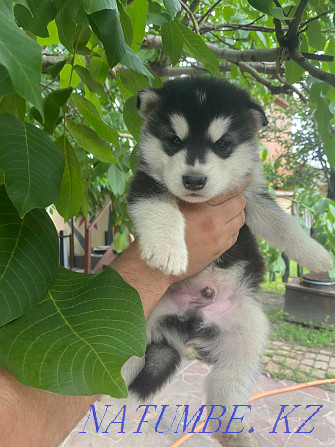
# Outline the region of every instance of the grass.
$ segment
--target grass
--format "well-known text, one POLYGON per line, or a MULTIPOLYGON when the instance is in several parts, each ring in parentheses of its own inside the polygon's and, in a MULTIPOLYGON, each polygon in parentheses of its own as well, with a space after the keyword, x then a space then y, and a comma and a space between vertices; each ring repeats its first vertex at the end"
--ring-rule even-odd
POLYGON ((284 320, 289 315, 281 310, 269 311, 267 315, 271 323, 270 339, 280 341, 287 343, 298 344, 311 347, 323 347, 327 348, 335 345, 335 328, 334 324, 329 324, 325 321, 320 328, 314 328, 311 322, 307 322, 304 324, 298 324, 284 320))

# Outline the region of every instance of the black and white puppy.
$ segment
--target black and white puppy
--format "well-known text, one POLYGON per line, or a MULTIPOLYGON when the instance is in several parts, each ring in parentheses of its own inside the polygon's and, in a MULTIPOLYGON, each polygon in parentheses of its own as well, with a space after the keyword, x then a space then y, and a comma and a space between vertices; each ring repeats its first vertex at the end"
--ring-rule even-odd
MULTIPOLYGON (((177 275, 187 271, 188 253, 184 238, 185 222, 177 204, 181 202, 204 202, 222 193, 226 193, 241 185, 250 173, 252 181, 244 193, 247 199, 246 224, 240 231, 236 244, 200 273, 171 286, 147 321, 147 351, 144 359, 132 358, 124 365, 122 373, 131 390, 143 400, 155 392, 175 373, 186 350, 186 344, 191 343, 205 362, 214 365, 206 380, 206 397, 208 405, 225 405, 230 412, 234 405, 243 405, 250 395, 259 373, 260 359, 266 343, 268 326, 264 314, 253 298, 258 294, 264 271, 263 260, 254 237, 260 236, 312 271, 329 270, 332 265, 332 257, 302 230, 298 221, 283 211, 267 193, 258 152, 257 132, 268 123, 262 108, 252 101, 247 93, 231 83, 211 78, 182 78, 165 82, 162 88, 141 90, 138 95, 138 110, 144 121, 139 146, 139 166, 132 182, 128 201, 129 211, 135 226, 142 257, 151 267, 161 269, 164 273, 177 275)), ((241 434, 234 436, 221 433, 215 433, 222 445, 251 446, 258 444, 246 428, 241 434)))

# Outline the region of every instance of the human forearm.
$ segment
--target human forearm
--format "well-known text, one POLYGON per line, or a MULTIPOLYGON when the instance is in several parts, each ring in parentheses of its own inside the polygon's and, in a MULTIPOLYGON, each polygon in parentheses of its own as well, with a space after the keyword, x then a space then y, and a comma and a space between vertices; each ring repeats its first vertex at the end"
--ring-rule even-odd
POLYGON ((61 443, 76 424, 85 414, 90 406, 97 398, 97 396, 63 396, 47 392, 23 385, 6 371, 0 367, 0 446, 13 447, 57 447, 61 443))

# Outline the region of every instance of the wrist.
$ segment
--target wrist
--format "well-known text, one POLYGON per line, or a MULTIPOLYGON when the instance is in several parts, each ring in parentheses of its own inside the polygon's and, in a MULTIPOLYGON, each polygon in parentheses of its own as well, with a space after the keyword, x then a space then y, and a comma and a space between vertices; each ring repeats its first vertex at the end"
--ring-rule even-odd
POLYGON ((138 291, 142 302, 145 318, 149 316, 159 300, 174 281, 173 276, 171 275, 164 275, 160 270, 149 267, 140 257, 140 251, 136 239, 113 263, 111 267, 118 272, 123 279, 130 285, 138 291))

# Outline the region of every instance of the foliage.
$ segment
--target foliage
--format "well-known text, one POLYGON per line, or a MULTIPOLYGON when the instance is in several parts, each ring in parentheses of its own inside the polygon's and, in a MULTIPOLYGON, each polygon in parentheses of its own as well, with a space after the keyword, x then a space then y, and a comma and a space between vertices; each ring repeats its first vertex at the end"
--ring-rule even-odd
POLYGON ((334 281, 335 279, 335 247, 334 243, 335 239, 335 202, 329 198, 325 198, 321 193, 305 190, 296 190, 296 202, 298 206, 298 212, 301 217, 312 216, 312 235, 319 243, 323 245, 332 256, 334 260, 334 264, 333 269, 329 271, 329 274, 334 281))
POLYGON ((58 254, 56 233, 44 209, 53 204, 66 221, 73 216, 93 216, 102 206, 108 193, 114 204, 112 219, 115 225, 120 224, 114 245, 120 252, 126 244, 132 227, 126 212, 125 194, 129 180, 136 167, 136 147, 141 121, 136 110, 136 94, 139 89, 160 86, 164 77, 194 74, 211 74, 236 80, 264 104, 273 102, 273 94, 295 94, 295 100, 302 101, 309 95, 329 166, 335 165, 333 125, 335 76, 333 18, 335 7, 333 0, 302 2, 291 0, 281 6, 270 0, 226 2, 222 5, 211 0, 207 4, 196 0, 188 2, 135 0, 130 3, 124 0, 25 0, 20 1, 0 0, 0 185, 0 201, 5 206, 0 213, 1 244, 0 281, 0 305, 7 310, 1 313, 0 346, 0 362, 26 383, 62 393, 108 393, 116 396, 125 395, 125 388, 120 377, 120 367, 130 355, 142 355, 145 344, 144 322, 138 295, 109 269, 98 277, 67 273, 57 268, 58 254), (101 374, 100 380, 82 375, 86 368, 101 374), (63 349, 63 356, 47 355, 57 347, 63 349), (132 313, 124 312, 129 304, 122 296, 131 298, 132 313), (101 308, 109 319, 99 317, 101 308), (117 305, 118 318, 111 311, 117 305), (73 386, 67 382, 70 372, 73 386), (99 315, 90 320, 87 315, 99 315))
POLYGON ((312 347, 329 347, 335 345, 335 329, 334 324, 330 324, 325 321, 319 329, 314 328, 311 322, 307 322, 304 324, 297 324, 286 320, 288 314, 281 310, 275 310, 268 313, 268 317, 272 324, 270 334, 270 338, 274 340, 293 343, 312 347))

